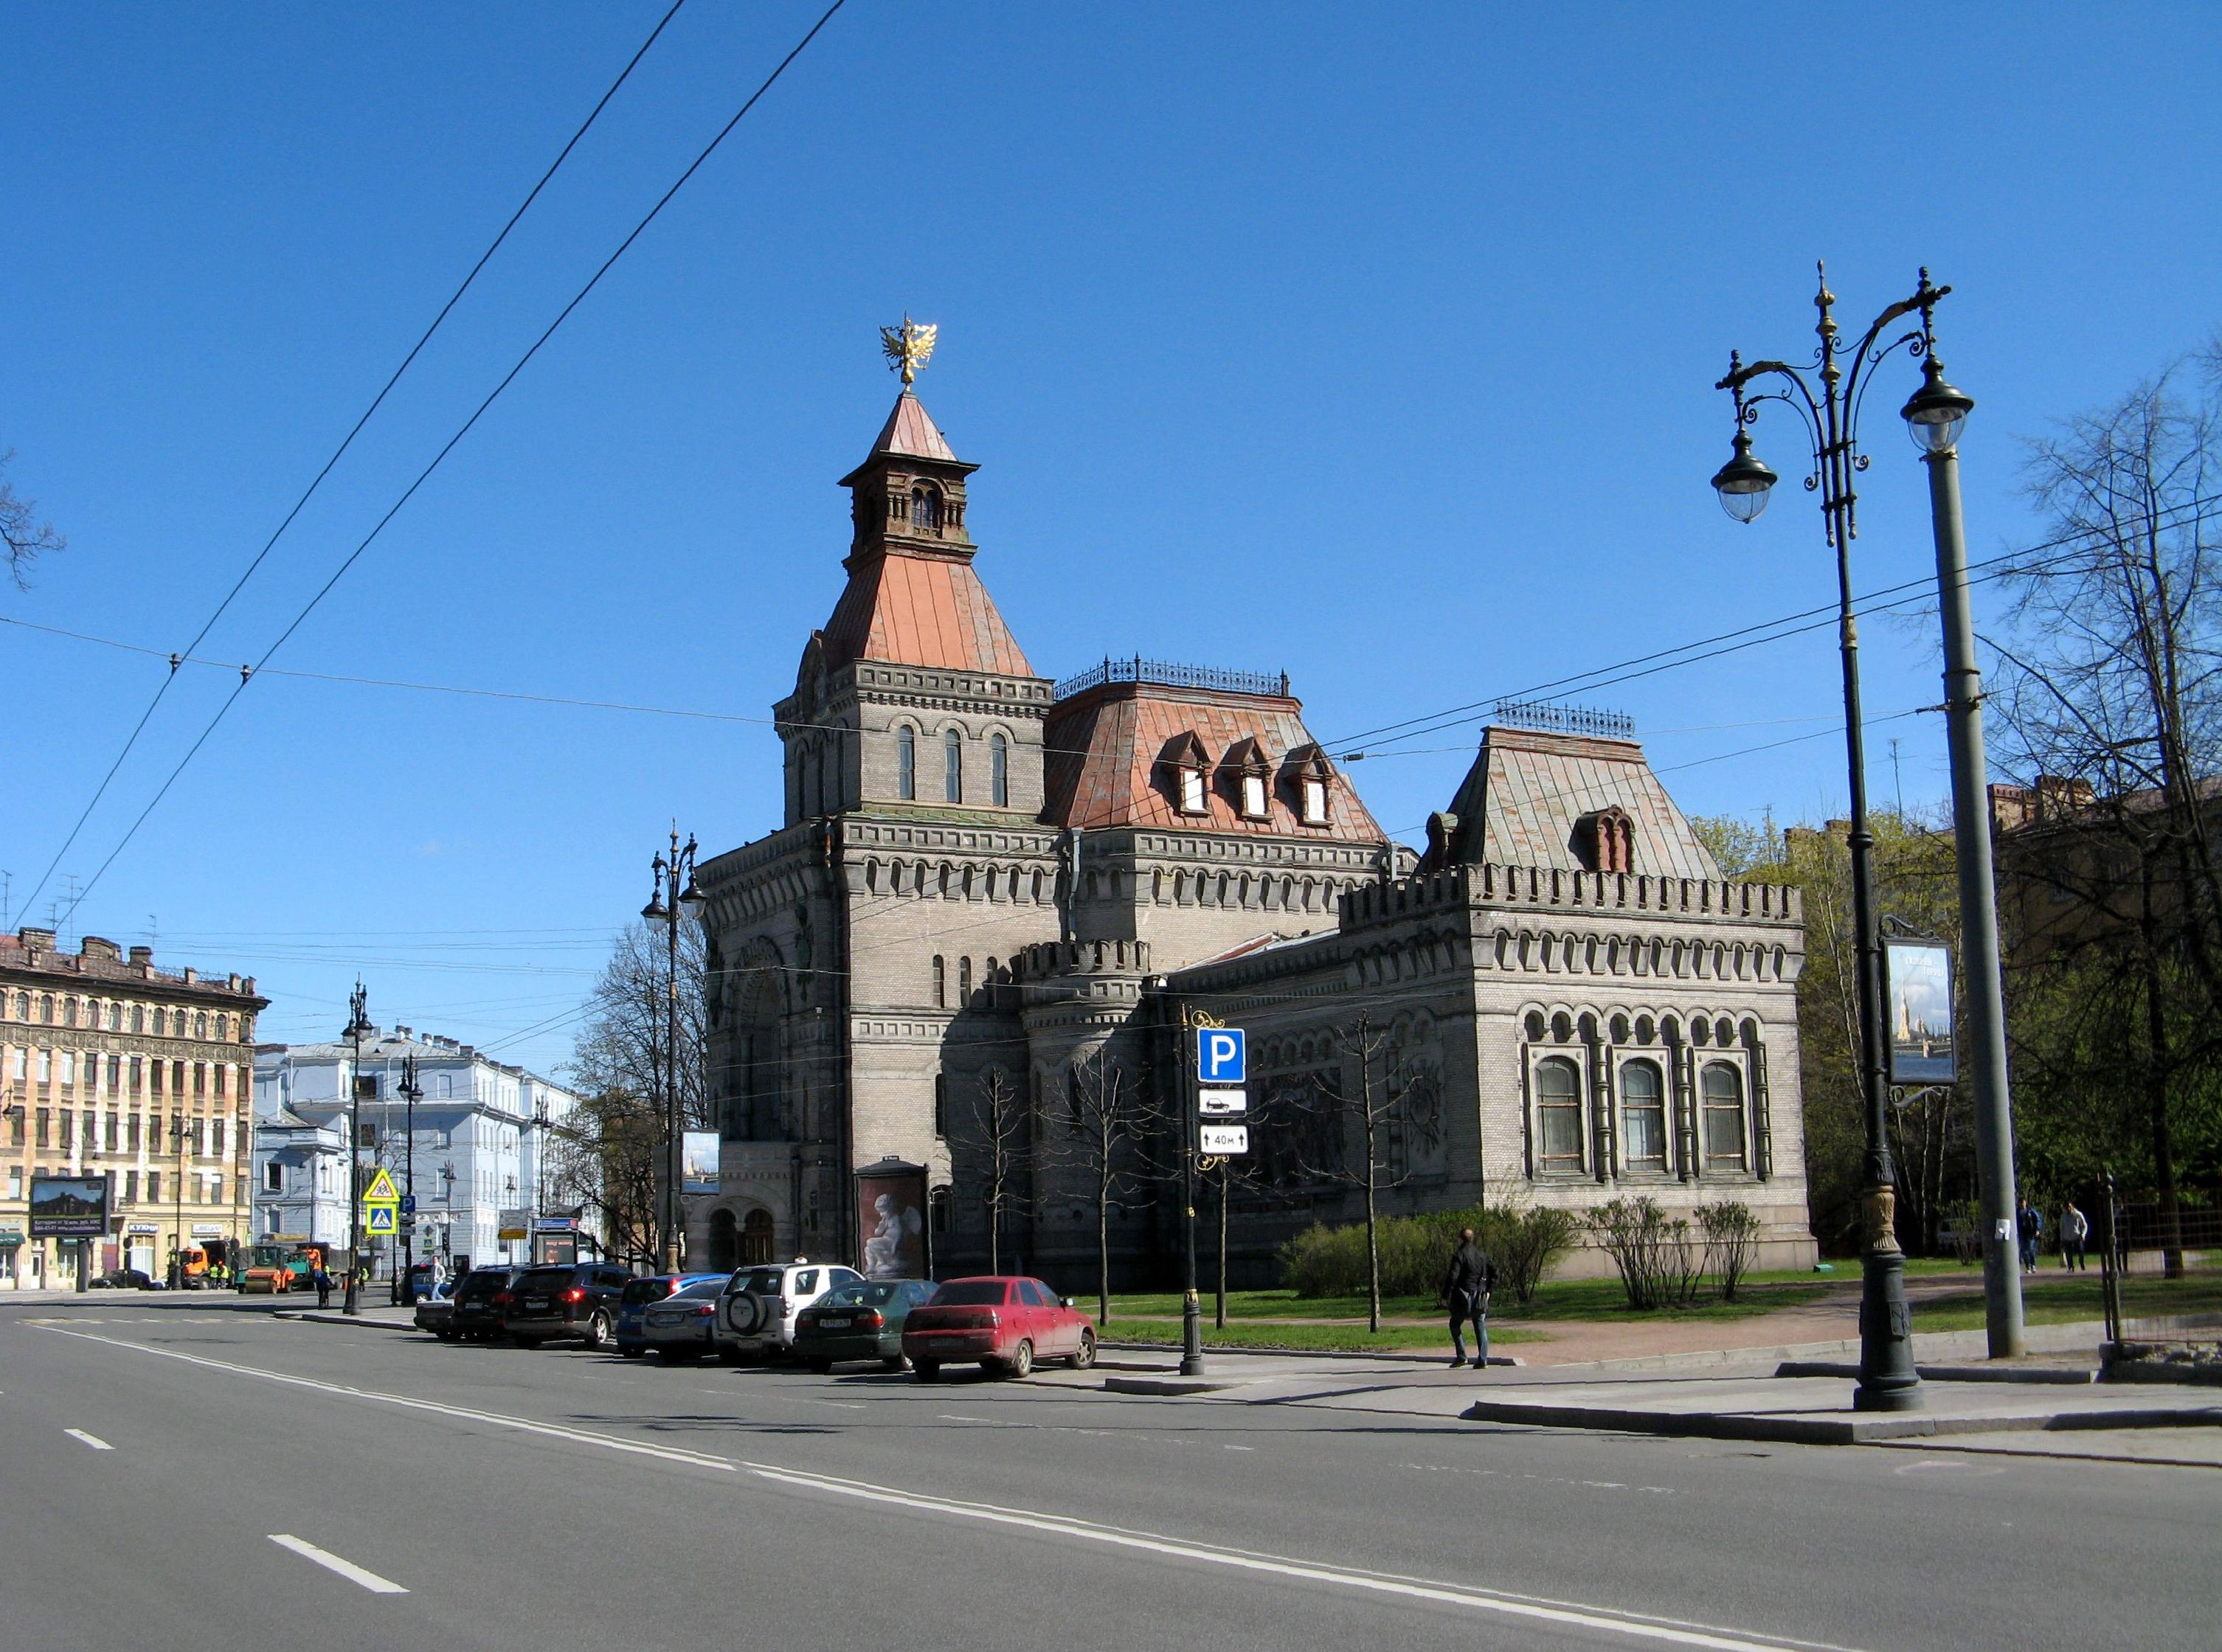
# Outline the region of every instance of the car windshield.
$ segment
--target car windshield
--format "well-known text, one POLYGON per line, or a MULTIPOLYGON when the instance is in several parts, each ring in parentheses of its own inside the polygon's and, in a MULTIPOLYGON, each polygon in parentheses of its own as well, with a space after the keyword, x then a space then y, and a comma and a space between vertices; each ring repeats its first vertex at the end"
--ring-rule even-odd
POLYGON ((525 1273, 519 1284, 519 1289, 530 1292, 560 1290, 567 1287, 572 1283, 572 1270, 568 1267, 549 1267, 531 1270, 525 1273))
POLYGON ((1005 1301, 1006 1285, 1001 1280, 972 1280, 954 1282, 941 1287, 932 1299, 930 1306, 1001 1305, 1005 1301))
POLYGON ((674 1293, 674 1299, 690 1299, 696 1300, 716 1298, 720 1292, 724 1283, 723 1280, 710 1280, 688 1285, 674 1293))

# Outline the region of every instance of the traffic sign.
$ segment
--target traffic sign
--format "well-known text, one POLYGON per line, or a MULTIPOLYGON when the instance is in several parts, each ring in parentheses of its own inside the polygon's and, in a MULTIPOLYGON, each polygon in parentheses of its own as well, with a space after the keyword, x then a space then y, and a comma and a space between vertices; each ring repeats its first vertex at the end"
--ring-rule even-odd
POLYGON ((417 1202, 412 1193, 402 1196, 399 1205, 400 1212, 405 1217, 413 1217, 417 1211, 417 1202))
POLYGON ((1238 1089, 1202 1089, 1198 1092, 1198 1111, 1204 1116, 1239 1116, 1247 1112, 1246 1090, 1238 1089))
POLYGON ((361 1196, 361 1202, 366 1205, 384 1204, 398 1204, 400 1195, 387 1170, 380 1167, 361 1196))
POLYGON ((396 1206, 390 1203, 381 1203, 366 1207, 365 1231, 371 1236, 395 1236, 398 1231, 396 1206))
POLYGON ((1246 1080, 1246 1042, 1243 1029, 1229 1028, 1199 1028, 1196 1029, 1197 1074, 1201 1085, 1242 1085, 1246 1080))
POLYGON ((1201 1127, 1201 1147, 1202 1153, 1208 1155, 1228 1156, 1247 1155, 1249 1146, 1247 1128, 1244 1125, 1205 1124, 1201 1127))

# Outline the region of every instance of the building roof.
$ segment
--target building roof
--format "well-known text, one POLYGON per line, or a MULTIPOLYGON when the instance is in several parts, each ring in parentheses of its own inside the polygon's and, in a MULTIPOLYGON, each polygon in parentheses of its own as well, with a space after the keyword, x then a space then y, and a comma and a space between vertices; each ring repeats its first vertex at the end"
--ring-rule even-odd
POLYGON ((908 555, 891 550, 852 559, 851 575, 821 636, 825 666, 835 667, 861 660, 1018 676, 1033 676, 1032 667, 969 560, 908 555))
POLYGON ((0 971, 22 972, 90 983, 106 982, 167 993, 204 997, 246 1008, 265 1008, 268 1001, 256 995, 254 978, 229 973, 222 977, 204 977, 194 968, 175 970, 154 967, 150 947, 132 947, 128 960, 118 944, 98 936, 84 936, 76 954, 58 951, 55 931, 27 926, 16 935, 0 935, 0 971))
POLYGON ((1291 697, 1110 680, 1056 704, 1047 723, 1044 823, 1093 829, 1127 826, 1380 843, 1387 839, 1342 773, 1328 764, 1328 823, 1324 827, 1302 824, 1290 759, 1318 750, 1302 718, 1301 703, 1291 697), (1239 791, 1224 766, 1244 742, 1255 739, 1269 765, 1268 814, 1262 819, 1246 818, 1239 812, 1239 791), (1184 736, 1193 736, 1207 763, 1206 814, 1181 813, 1177 785, 1167 755, 1184 736))
POLYGON ((907 387, 900 395, 872 448, 872 456, 888 454, 930 459, 952 464, 959 462, 938 429, 913 392, 907 387))
MULTIPOLYGON (((409 1028, 398 1028, 392 1030, 376 1029, 364 1040, 361 1053, 364 1061, 388 1063, 412 1055, 422 1067, 478 1063, 527 1082, 570 1094, 567 1088, 522 1067, 501 1062, 473 1046, 436 1036, 413 1034, 409 1028)), ((352 1061, 355 1052, 352 1041, 341 1039, 299 1044, 259 1043, 254 1049, 258 1066, 289 1059, 298 1065, 317 1065, 352 1061)))
POLYGON ((1633 872, 1640 874, 1720 880, 1718 864, 1653 773, 1638 742, 1566 735, 1493 724, 1485 729, 1478 756, 1450 807, 1459 822, 1447 858, 1452 862, 1504 864, 1571 870, 1590 870, 1579 848, 1578 823, 1584 817, 1616 806, 1633 823, 1633 872))

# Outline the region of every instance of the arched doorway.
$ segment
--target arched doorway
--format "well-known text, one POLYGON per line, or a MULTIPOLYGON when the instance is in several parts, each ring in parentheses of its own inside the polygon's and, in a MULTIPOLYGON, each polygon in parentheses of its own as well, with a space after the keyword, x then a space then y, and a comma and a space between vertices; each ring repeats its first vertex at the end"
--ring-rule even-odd
POLYGON ((769 1212, 759 1207, 750 1211, 741 1224, 738 1266, 768 1265, 772 1261, 774 1254, 774 1221, 769 1212))
POLYGON ((721 1208, 713 1211, 711 1219, 708 1249, 708 1271, 730 1272, 738 1267, 738 1238, 736 1221, 731 1210, 721 1208))

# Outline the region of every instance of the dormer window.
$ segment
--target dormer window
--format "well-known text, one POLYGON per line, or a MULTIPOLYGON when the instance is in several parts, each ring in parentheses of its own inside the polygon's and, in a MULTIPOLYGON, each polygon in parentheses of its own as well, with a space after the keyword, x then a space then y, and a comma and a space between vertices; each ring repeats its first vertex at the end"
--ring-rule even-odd
POLYGON ((1316 744, 1300 748, 1290 754, 1287 767, 1296 803, 1300 823, 1318 828, 1330 824, 1329 787, 1331 771, 1325 755, 1316 744))
POLYGON ((911 494, 911 518, 913 526, 917 531, 939 533, 942 523, 942 503, 939 492, 932 487, 921 485, 913 488, 911 494))
POLYGON ((1240 812, 1243 818, 1254 821, 1264 820, 1269 817, 1271 797, 1271 767, 1260 742, 1253 736, 1239 742, 1227 754, 1226 766, 1234 779, 1240 812))
POLYGON ((1633 872, 1633 822, 1624 810, 1616 805, 1581 817, 1577 825, 1577 850, 1594 872, 1623 873, 1633 872))
POLYGON ((1159 764, 1164 784, 1180 815, 1202 817, 1209 812, 1207 754, 1196 735, 1191 731, 1175 735, 1160 751, 1159 764))

